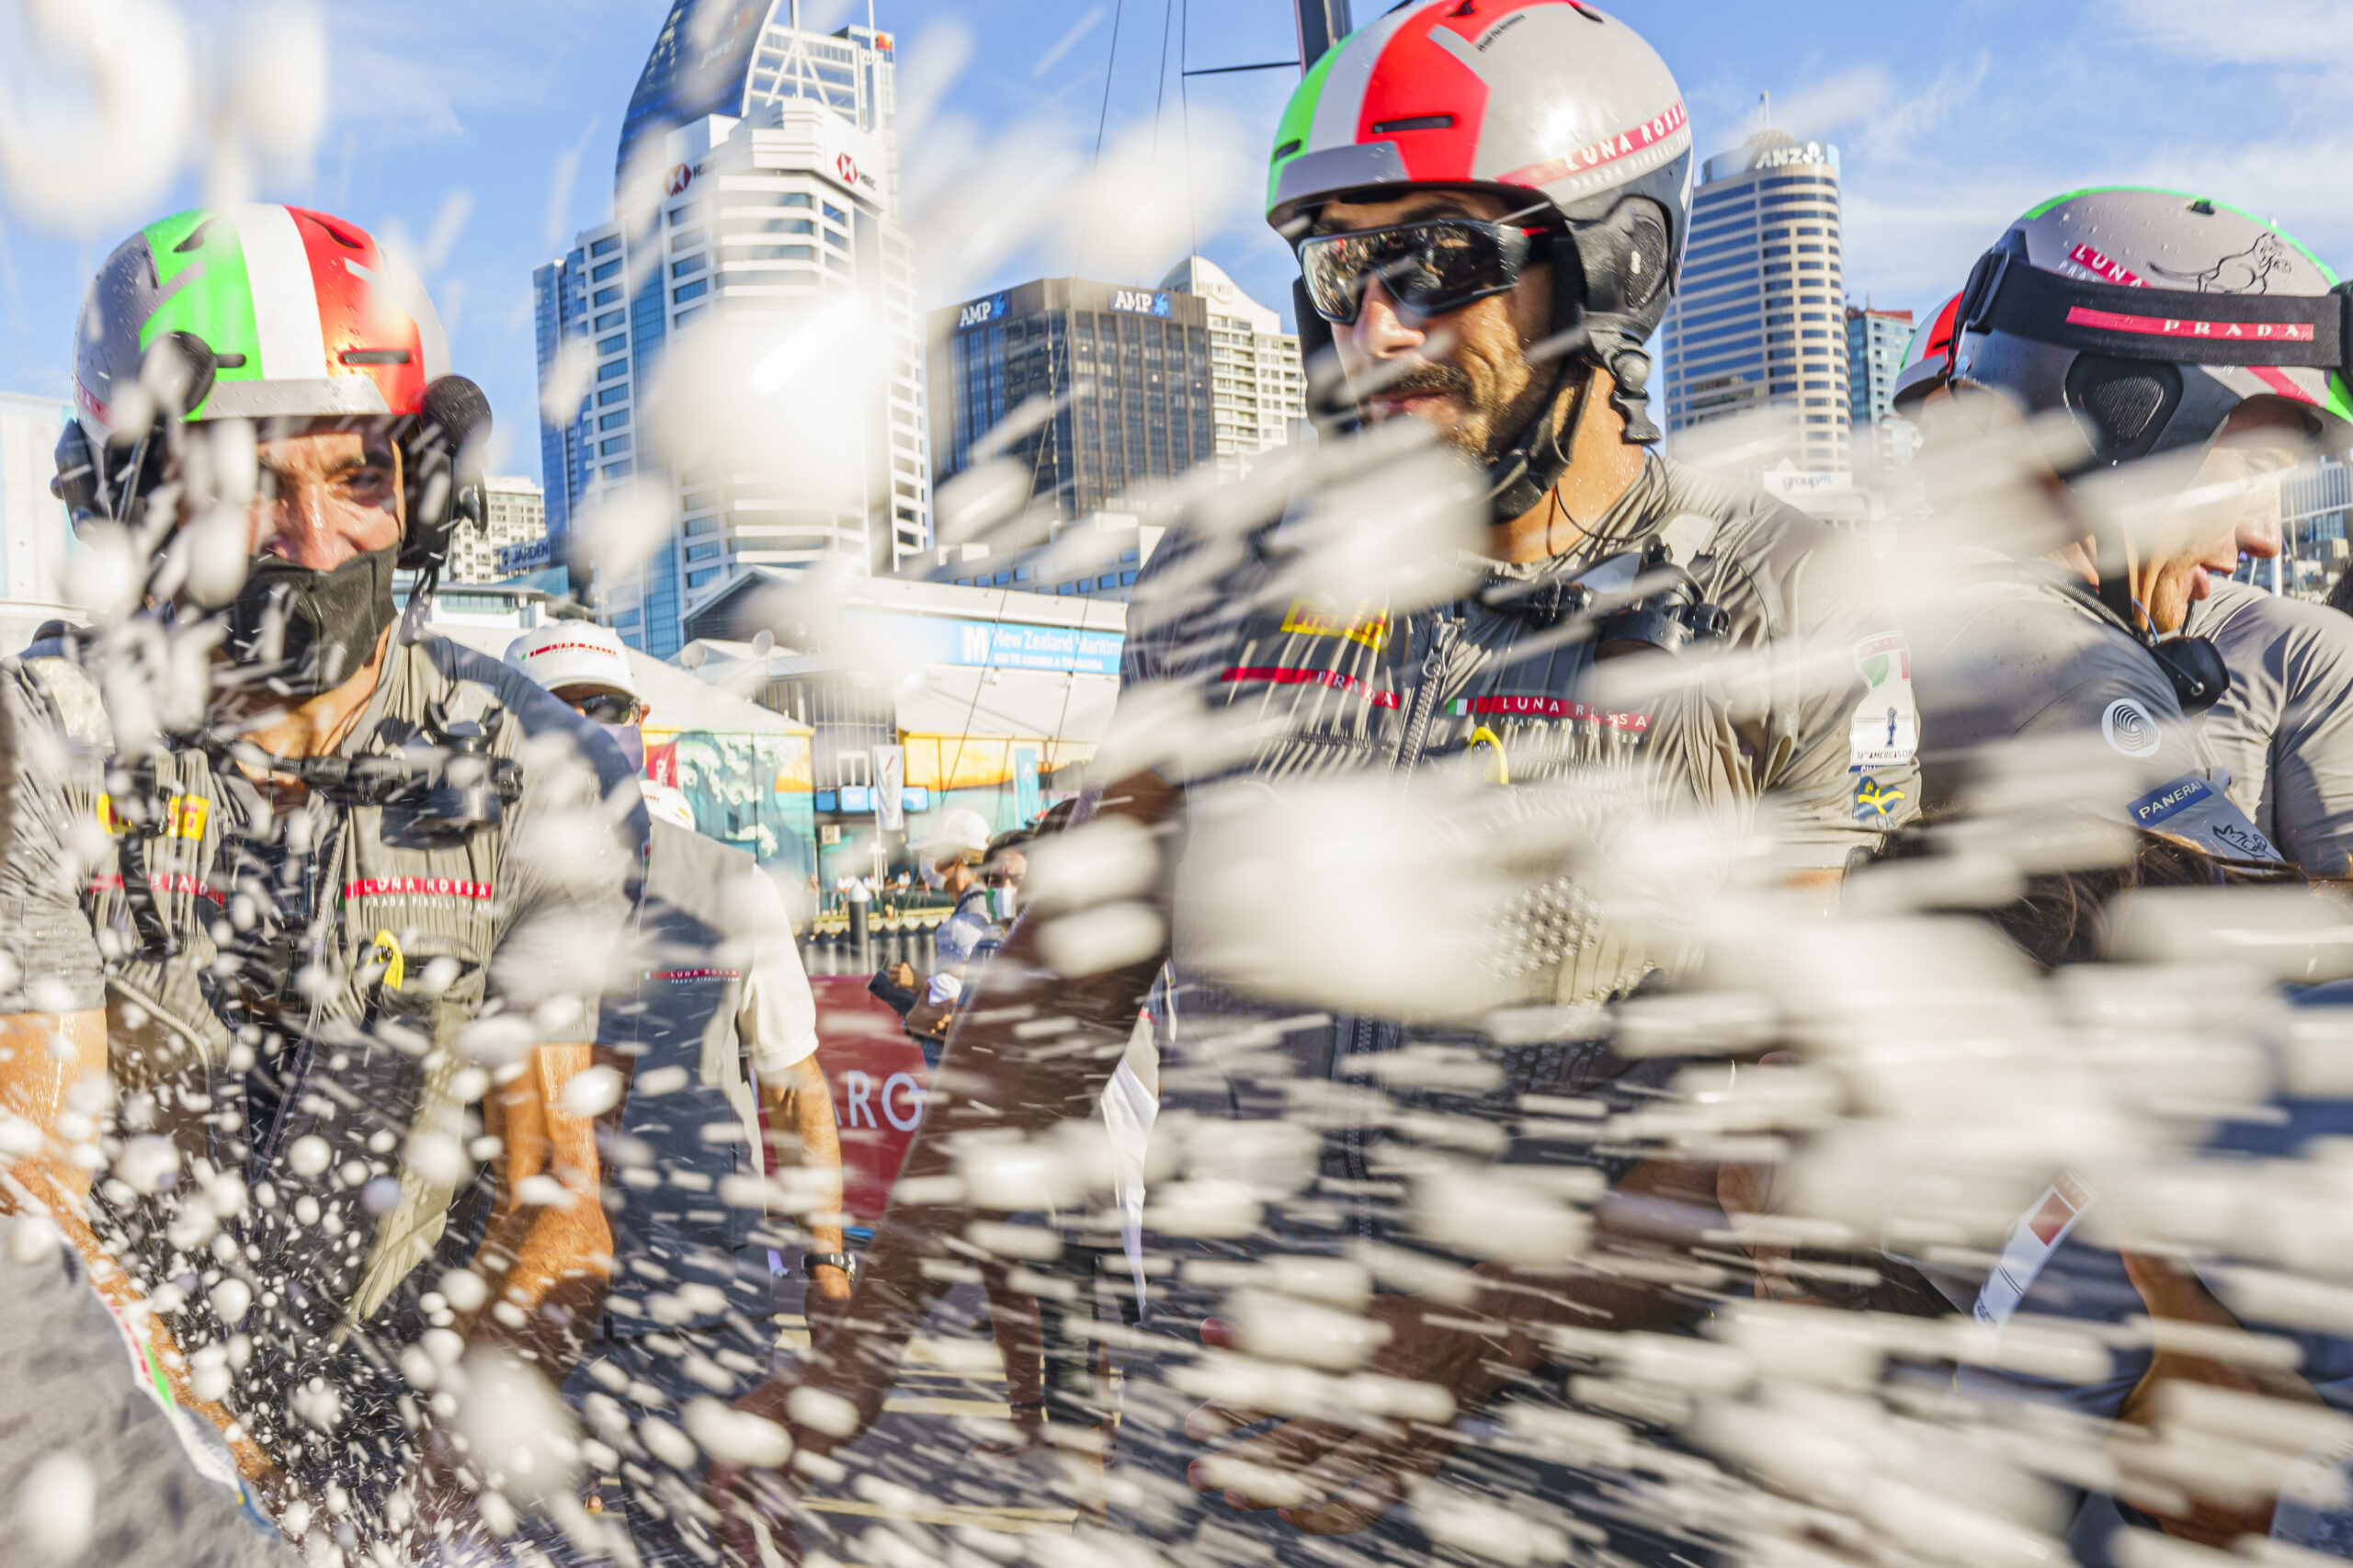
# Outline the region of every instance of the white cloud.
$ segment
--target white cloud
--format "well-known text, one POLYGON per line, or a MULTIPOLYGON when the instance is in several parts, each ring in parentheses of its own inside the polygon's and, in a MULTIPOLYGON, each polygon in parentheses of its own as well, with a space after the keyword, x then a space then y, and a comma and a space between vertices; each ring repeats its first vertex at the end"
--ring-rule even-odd
POLYGON ((2109 0, 2109 10, 2123 26, 2157 46, 2201 65, 2226 63, 2343 72, 2353 67, 2353 10, 2339 0, 2259 0, 2258 4, 2231 7, 2226 15, 2203 0, 2109 0))

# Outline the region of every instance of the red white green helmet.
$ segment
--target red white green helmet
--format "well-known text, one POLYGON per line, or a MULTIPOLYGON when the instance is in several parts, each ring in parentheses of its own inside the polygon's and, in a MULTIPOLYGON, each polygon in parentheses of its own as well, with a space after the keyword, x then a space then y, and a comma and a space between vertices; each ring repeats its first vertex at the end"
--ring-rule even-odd
POLYGON ((1577 0, 1429 0, 1398 8, 1344 40, 1309 70, 1279 123, 1269 176, 1267 220, 1282 230, 1322 201, 1345 196, 1367 200, 1417 186, 1485 187, 1541 201, 1568 220, 1601 220, 1625 194, 1648 194, 1672 220, 1672 244, 1679 252, 1689 187, 1691 137, 1680 90, 1662 60, 1631 28, 1577 0))
POLYGON ((111 253, 86 292, 78 321, 73 394, 79 424, 59 442, 57 491, 79 517, 124 515, 161 476, 165 445, 145 439, 155 427, 152 396, 131 397, 152 354, 168 346, 190 374, 183 419, 381 420, 404 448, 407 530, 401 563, 415 567, 438 558, 456 518, 480 515, 479 448, 491 425, 488 404, 473 382, 449 373, 449 349, 438 317, 416 273, 365 229, 329 213, 273 204, 247 204, 185 212, 147 226, 111 253))
POLYGON ((216 369, 210 392, 187 418, 408 415, 422 410, 426 385, 450 371, 448 345, 438 315, 415 273, 365 230, 336 216, 283 205, 250 204, 185 212, 147 226, 114 250, 85 295, 77 335, 74 393, 77 414, 94 446, 122 437, 111 415, 122 390, 137 382, 145 355, 158 338, 176 331, 191 334, 211 350, 216 369))
POLYGON ((2347 392, 2348 301, 2334 273, 2302 244, 2266 220, 2192 193, 2113 187, 2075 192, 2043 203, 2023 215, 1977 264, 1958 308, 1952 380, 2000 389, 2032 413, 2065 408, 2086 428, 2097 461, 2113 464, 2208 442, 2235 408, 2253 399, 2273 399, 2302 408, 2314 432, 2340 446, 2353 437, 2353 392, 2347 392))
POLYGON ((1948 384, 1952 365, 1957 312, 1962 296, 1957 293, 1947 300, 1913 335, 1892 396, 1892 403, 1898 414, 1910 415, 1931 393, 1948 384))
MULTIPOLYGON (((1574 249, 1574 267, 1554 247, 1552 332, 1586 334, 1574 358, 1609 369, 1630 441, 1659 438, 1642 406, 1650 364, 1640 349, 1668 309, 1688 226, 1693 142, 1681 91, 1661 58, 1632 28, 1582 0, 1416 0, 1348 36, 1313 65, 1295 92, 1277 129, 1267 194, 1268 222, 1293 240, 1328 200, 1381 201, 1426 187, 1487 189, 1565 227, 1574 249)), ((1549 485, 1554 462, 1529 452, 1529 472, 1497 492, 1498 512, 1549 485)), ((1302 347, 1313 350, 1321 327, 1302 309, 1302 347)))

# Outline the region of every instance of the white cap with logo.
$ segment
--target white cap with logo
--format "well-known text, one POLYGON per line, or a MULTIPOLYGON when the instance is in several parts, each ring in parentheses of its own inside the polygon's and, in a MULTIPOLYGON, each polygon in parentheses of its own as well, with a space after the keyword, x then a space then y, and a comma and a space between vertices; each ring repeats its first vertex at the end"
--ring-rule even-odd
POLYGON ((586 620, 563 619, 525 631, 508 644, 505 660, 521 670, 537 684, 551 691, 588 687, 611 688, 641 701, 644 695, 630 666, 626 647, 613 630, 586 620))

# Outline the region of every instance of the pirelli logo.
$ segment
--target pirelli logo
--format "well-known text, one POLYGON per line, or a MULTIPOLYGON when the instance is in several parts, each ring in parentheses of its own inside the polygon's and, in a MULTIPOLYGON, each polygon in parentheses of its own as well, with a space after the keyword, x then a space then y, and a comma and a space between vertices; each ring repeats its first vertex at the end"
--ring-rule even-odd
POLYGON ((486 902, 493 897, 492 884, 459 879, 425 877, 358 878, 346 883, 341 891, 343 899, 401 897, 432 897, 486 902))

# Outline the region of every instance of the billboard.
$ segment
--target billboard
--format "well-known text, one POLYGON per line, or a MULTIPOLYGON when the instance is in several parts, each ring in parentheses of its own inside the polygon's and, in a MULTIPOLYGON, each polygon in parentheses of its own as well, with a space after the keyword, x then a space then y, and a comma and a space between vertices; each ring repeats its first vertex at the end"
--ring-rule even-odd
POLYGON ((1117 676, 1120 670, 1124 632, 849 609, 843 614, 845 621, 880 634, 889 645, 924 662, 939 665, 1117 676))

